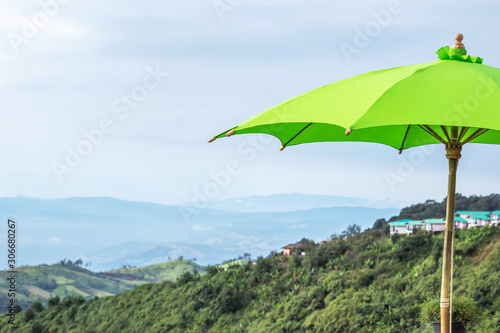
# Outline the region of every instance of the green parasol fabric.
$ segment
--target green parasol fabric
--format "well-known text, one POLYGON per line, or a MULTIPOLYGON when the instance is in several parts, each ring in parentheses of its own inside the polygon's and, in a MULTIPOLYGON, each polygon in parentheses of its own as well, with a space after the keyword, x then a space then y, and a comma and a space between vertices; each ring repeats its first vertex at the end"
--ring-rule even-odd
POLYGON ((437 51, 439 61, 375 71, 336 82, 293 98, 269 109, 210 139, 209 143, 224 136, 254 133, 264 133, 277 137, 282 143, 281 151, 286 147, 306 143, 348 141, 380 143, 398 149, 400 153, 405 149, 423 145, 440 143, 445 145, 450 171, 448 194, 447 220, 443 256, 443 267, 441 317, 442 333, 448 332, 450 328, 450 273, 452 262, 454 202, 455 196, 456 172, 463 145, 467 143, 500 144, 500 69, 482 64, 483 58, 468 56, 462 42, 463 36, 457 33, 455 43, 451 48, 443 47, 437 51))

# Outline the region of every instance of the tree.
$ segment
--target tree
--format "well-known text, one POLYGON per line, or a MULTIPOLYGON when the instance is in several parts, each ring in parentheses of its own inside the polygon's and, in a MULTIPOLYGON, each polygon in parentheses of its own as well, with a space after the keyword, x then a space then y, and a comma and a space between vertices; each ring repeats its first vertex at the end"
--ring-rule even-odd
POLYGON ((78 258, 80 259, 77 259, 74 263, 74 265, 81 266, 83 263, 82 259, 78 258))
POLYGON ((62 307, 70 308, 73 304, 77 304, 77 305, 81 304, 85 302, 85 300, 81 295, 77 296, 73 295, 69 295, 65 297, 64 297, 60 304, 61 304, 62 307))
POLYGON ((313 251, 316 246, 315 242, 312 240, 304 237, 298 242, 302 244, 302 250, 308 253, 312 251, 313 251))
POLYGON ((35 318, 35 315, 34 311, 30 308, 25 311, 25 321, 28 322, 35 318))
POLYGON ((48 307, 51 307, 56 306, 60 304, 60 298, 57 294, 56 296, 49 298, 48 303, 48 307))
POLYGON ((43 310, 43 306, 41 302, 39 301, 34 301, 31 306, 32 309, 36 312, 42 312, 43 310))
POLYGON ((244 253, 243 258, 244 256, 244 259, 250 260, 251 258, 251 253, 244 253))
POLYGON ((336 233, 332 233, 330 236, 330 240, 338 239, 342 236, 338 236, 340 235, 336 233))
POLYGON ((387 222, 385 218, 381 218, 381 219, 376 220, 372 228, 373 229, 382 229, 383 231, 385 224, 387 224, 387 222))
POLYGON ((219 266, 210 266, 210 265, 206 267, 206 272, 209 276, 213 276, 222 271, 223 271, 223 269, 218 267, 219 266))
POLYGON ((388 222, 392 222, 398 220, 399 218, 399 216, 392 216, 389 220, 388 222))
POLYGON ((32 325, 31 332, 32 333, 42 333, 44 332, 44 328, 41 323, 37 322, 36 322, 32 325))
POLYGON ((232 287, 234 286, 225 285, 222 290, 218 295, 215 301, 215 305, 214 306, 215 310, 222 314, 227 314, 236 312, 241 306, 241 296, 236 288, 232 287))
POLYGON ((181 286, 190 282, 194 280, 194 276, 188 271, 186 271, 177 279, 176 284, 179 286, 181 286))
POLYGON ((361 232, 361 228, 360 226, 356 224, 351 224, 353 225, 349 225, 346 230, 342 232, 342 236, 346 238, 355 236, 361 232))
POLYGON ((183 261, 183 257, 184 258, 181 254, 178 258, 179 261, 183 261))

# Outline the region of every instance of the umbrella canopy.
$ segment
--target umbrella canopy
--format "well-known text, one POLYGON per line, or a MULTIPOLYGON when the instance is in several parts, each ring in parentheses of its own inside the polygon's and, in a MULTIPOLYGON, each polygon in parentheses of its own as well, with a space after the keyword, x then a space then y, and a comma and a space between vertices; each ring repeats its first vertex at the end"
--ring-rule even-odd
POLYGON ((282 143, 281 151, 288 146, 314 142, 348 141, 380 143, 398 149, 400 154, 404 149, 423 145, 441 143, 445 145, 450 170, 449 181, 441 297, 441 317, 442 333, 450 330, 450 280, 452 265, 456 171, 462 148, 465 143, 479 143, 500 144, 500 69, 484 65, 482 58, 468 56, 462 42, 463 36, 457 33, 455 43, 451 48, 443 47, 437 51, 439 61, 376 71, 339 81, 288 100, 265 111, 210 139, 209 143, 218 138, 237 134, 264 133, 277 137, 282 143))
MULTIPOLYGON (((237 126, 215 137, 216 138, 229 134, 263 133, 273 135, 281 141, 283 147, 311 142, 348 141, 374 142, 388 145, 397 149, 404 149, 426 144, 444 143, 434 135, 428 135, 429 131, 439 133, 443 138, 447 138, 441 126, 458 126, 467 128, 467 132, 462 134, 468 138, 479 129, 490 129, 489 134, 473 137, 467 142, 484 143, 500 143, 500 73, 500 69, 481 64, 482 58, 464 56, 452 61, 440 60, 428 63, 375 71, 336 82, 291 99, 269 109, 243 122, 237 126)), ((441 58, 447 59, 450 49, 446 47, 437 51, 441 58)))

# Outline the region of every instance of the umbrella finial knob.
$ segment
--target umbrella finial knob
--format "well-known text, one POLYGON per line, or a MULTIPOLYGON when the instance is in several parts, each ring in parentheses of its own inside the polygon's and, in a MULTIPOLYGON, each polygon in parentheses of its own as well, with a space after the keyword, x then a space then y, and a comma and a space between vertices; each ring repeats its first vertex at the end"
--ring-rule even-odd
POLYGON ((349 128, 345 131, 345 135, 349 135, 352 131, 353 130, 349 128))
POLYGON ((235 131, 233 130, 231 130, 227 132, 226 135, 228 137, 229 137, 235 134, 235 131))
POLYGON ((454 48, 465 49, 465 47, 462 43, 463 38, 463 34, 459 33, 455 35, 455 39, 456 41, 451 48, 454 48))

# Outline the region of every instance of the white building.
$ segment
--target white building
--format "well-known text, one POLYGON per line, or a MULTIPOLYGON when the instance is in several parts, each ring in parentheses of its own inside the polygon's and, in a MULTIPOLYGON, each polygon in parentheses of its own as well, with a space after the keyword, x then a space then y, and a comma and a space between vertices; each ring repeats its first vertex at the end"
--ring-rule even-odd
POLYGON ((444 231, 446 227, 446 223, 445 219, 440 218, 442 219, 429 219, 423 220, 424 228, 424 230, 428 231, 429 233, 433 233, 437 232, 444 231))
POLYGON ((391 235, 395 234, 399 234, 410 235, 414 233, 419 229, 423 229, 424 225, 423 226, 423 221, 413 221, 409 219, 403 219, 405 220, 400 220, 392 222, 389 222, 390 229, 390 233, 391 235))
POLYGON ((468 223, 468 228, 475 227, 489 225, 491 224, 491 212, 479 211, 457 211, 454 215, 464 218, 468 223))

